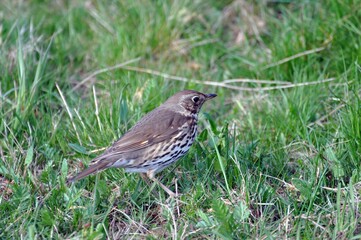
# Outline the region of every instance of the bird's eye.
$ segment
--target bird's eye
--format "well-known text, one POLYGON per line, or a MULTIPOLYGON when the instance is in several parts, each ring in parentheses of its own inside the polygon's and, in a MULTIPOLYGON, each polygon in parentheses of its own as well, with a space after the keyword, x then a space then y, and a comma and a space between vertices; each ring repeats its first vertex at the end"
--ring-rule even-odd
POLYGON ((198 96, 194 96, 192 99, 193 102, 196 103, 199 101, 199 97, 198 96))

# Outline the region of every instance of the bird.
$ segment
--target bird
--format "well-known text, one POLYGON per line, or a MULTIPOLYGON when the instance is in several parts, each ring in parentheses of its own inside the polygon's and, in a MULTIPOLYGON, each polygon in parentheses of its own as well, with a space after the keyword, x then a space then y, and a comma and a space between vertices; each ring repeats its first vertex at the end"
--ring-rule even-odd
POLYGON ((214 93, 208 94, 203 93, 193 90, 183 90, 170 97, 162 104, 148 113, 142 118, 128 131, 101 154, 90 162, 89 167, 74 176, 67 179, 67 183, 70 184, 76 181, 109 168, 124 168, 126 172, 133 172, 140 173, 142 178, 148 183, 148 178, 158 184, 171 198, 177 195, 155 178, 155 174, 161 171, 178 160, 188 152, 196 137, 197 132, 198 114, 203 104, 207 101, 218 96, 214 93))

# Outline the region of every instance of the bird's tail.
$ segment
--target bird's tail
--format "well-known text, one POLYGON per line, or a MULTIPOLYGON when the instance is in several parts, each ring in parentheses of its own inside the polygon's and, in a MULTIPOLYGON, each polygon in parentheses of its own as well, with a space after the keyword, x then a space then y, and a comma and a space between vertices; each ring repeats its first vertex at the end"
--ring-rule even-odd
POLYGON ((78 180, 82 179, 91 174, 93 174, 103 170, 107 168, 109 163, 105 161, 99 161, 90 166, 86 169, 74 176, 67 179, 66 183, 69 184, 70 184, 78 180))

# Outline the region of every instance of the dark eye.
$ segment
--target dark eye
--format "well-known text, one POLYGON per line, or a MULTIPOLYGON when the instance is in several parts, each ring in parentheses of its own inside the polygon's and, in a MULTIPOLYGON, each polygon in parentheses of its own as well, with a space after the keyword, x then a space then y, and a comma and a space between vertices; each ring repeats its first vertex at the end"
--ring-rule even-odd
POLYGON ((198 96, 194 96, 192 99, 193 102, 196 103, 199 101, 199 97, 198 96))

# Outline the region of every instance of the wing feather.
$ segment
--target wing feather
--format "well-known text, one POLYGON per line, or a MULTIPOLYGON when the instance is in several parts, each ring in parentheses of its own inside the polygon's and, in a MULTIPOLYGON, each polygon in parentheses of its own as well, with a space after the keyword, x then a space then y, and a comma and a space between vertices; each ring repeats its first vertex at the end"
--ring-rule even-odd
POLYGON ((112 155, 124 155, 126 158, 126 155, 149 147, 152 145, 165 141, 177 135, 181 131, 180 127, 184 125, 189 119, 183 115, 174 112, 169 110, 165 110, 156 116, 157 113, 158 112, 153 111, 148 114, 141 119, 135 126, 126 133, 101 155, 93 160, 111 158, 112 155), (154 121, 156 117, 157 121, 154 121))

